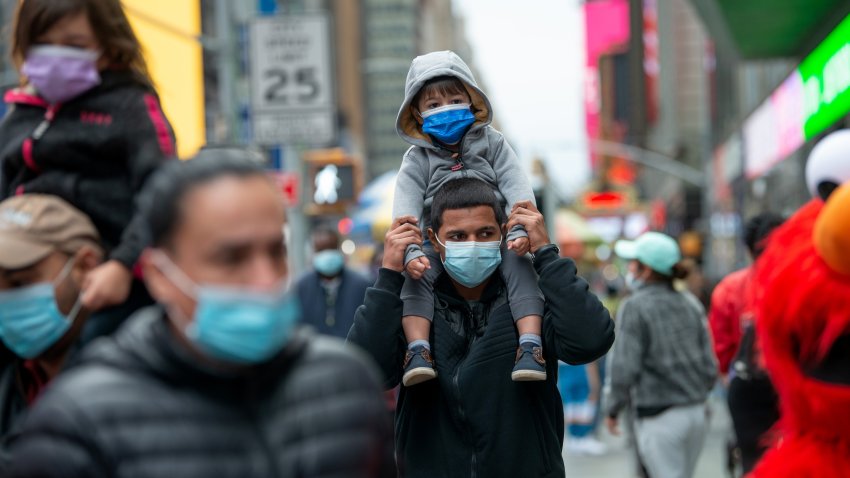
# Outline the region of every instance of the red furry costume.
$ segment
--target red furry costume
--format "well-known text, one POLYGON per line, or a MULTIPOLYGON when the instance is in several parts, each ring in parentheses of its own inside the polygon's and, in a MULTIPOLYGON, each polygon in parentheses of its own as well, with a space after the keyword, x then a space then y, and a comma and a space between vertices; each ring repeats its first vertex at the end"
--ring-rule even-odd
POLYGON ((757 263, 756 278, 762 286, 759 303, 758 328, 767 367, 780 399, 781 417, 778 430, 780 438, 774 448, 768 451, 750 476, 755 478, 806 477, 831 478, 850 477, 850 183, 834 191, 826 203, 816 198, 804 206, 770 237, 768 246, 757 263))

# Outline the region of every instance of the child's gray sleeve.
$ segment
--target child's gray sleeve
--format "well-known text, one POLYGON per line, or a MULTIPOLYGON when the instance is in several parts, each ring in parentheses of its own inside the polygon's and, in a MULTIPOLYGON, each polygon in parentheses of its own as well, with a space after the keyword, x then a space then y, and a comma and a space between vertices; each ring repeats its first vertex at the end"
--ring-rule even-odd
MULTIPOLYGON (((520 201, 529 200, 536 208, 536 203, 531 185, 524 171, 520 168, 518 159, 514 151, 504 138, 502 134, 494 129, 489 129, 493 167, 496 177, 496 182, 499 190, 506 201, 506 215, 510 215, 513 205, 520 201)), ((520 225, 508 232, 506 240, 511 241, 521 237, 527 237, 527 233, 520 225)))
MULTIPOLYGON (((396 179, 393 201, 392 219, 407 215, 413 216, 419 220, 419 228, 423 226, 423 214, 425 195, 427 187, 428 173, 427 165, 423 168, 422 161, 418 161, 415 152, 415 147, 411 147, 405 154, 396 179)), ((411 245, 406 249, 405 258, 405 265, 412 260, 425 255, 419 246, 411 245)))

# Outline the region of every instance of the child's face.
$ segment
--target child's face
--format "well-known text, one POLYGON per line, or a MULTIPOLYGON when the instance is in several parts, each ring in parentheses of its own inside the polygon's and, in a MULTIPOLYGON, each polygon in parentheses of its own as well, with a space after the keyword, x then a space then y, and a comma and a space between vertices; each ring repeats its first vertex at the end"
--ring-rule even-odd
POLYGON ((421 124, 424 123, 420 113, 433 109, 448 105, 457 104, 468 104, 472 102, 469 96, 466 92, 461 92, 447 95, 436 89, 432 90, 422 95, 415 106, 419 114, 415 115, 418 122, 421 124))

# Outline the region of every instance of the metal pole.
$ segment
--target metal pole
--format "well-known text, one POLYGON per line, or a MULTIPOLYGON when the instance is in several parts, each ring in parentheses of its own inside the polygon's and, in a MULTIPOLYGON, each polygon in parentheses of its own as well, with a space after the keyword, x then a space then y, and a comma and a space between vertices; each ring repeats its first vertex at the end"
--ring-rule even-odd
POLYGON ((215 7, 216 41, 218 47, 216 53, 217 57, 219 112, 221 119, 224 123, 223 137, 216 137, 217 142, 230 143, 235 139, 236 126, 235 103, 235 74, 233 66, 233 61, 236 56, 234 52, 233 27, 231 20, 230 9, 231 3, 227 0, 216 0, 215 7))
POLYGON ((707 184, 704 172, 661 154, 631 145, 600 140, 591 140, 588 145, 593 151, 604 154, 621 156, 630 161, 664 172, 696 186, 703 187, 707 184))

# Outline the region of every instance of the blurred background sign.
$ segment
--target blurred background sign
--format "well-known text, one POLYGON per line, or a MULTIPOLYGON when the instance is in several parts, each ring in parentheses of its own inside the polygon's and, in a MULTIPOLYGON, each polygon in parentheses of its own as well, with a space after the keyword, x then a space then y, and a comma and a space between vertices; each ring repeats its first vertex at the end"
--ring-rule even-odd
POLYGON ((175 132, 179 157, 186 158, 193 156, 206 142, 206 131, 204 111, 204 82, 202 62, 202 47, 199 41, 201 33, 201 9, 199 0, 123 0, 129 20, 142 45, 148 67, 162 104, 163 109, 175 132))
POLYGON ((257 143, 268 145, 284 143, 295 144, 326 145, 331 143, 335 136, 334 102, 328 19, 323 14, 301 14, 282 17, 265 17, 254 20, 251 25, 251 80, 254 138, 257 143))

